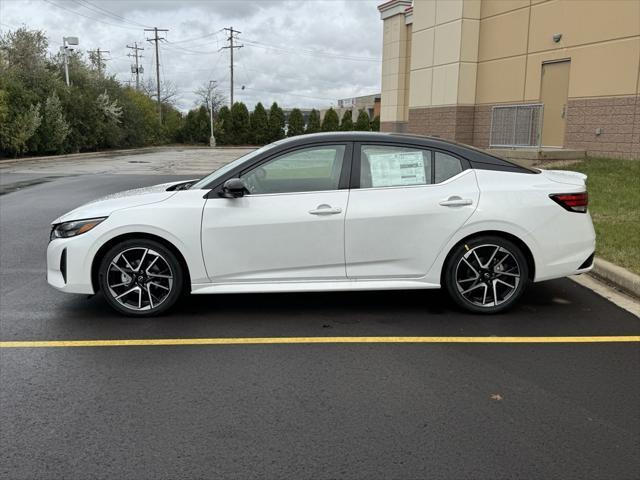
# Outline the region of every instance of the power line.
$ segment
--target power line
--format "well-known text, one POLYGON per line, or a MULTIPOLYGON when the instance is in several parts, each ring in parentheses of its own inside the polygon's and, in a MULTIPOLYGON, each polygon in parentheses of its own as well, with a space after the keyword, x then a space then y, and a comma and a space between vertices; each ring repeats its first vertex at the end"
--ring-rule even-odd
POLYGON ((72 0, 76 3, 84 7, 97 13, 106 14, 114 18, 114 19, 140 27, 147 27, 149 26, 133 21, 129 20, 122 16, 104 8, 99 6, 92 3, 87 0, 72 0))
POLYGON ((358 61, 381 62, 381 59, 370 57, 352 56, 348 55, 334 54, 313 50, 305 49, 292 49, 250 40, 243 40, 247 45, 268 50, 279 51, 283 53, 288 53, 305 56, 329 58, 347 60, 358 61))
POLYGON ((139 28, 136 28, 119 24, 107 22, 98 18, 84 14, 57 4, 50 0, 44 0, 45 2, 50 4, 58 8, 62 9, 79 16, 108 25, 113 26, 120 28, 132 30, 139 30, 139 28))
POLYGON ((226 29, 221 29, 214 32, 211 32, 198 37, 193 37, 193 38, 175 41, 169 42, 167 43, 176 44, 185 43, 203 39, 218 35, 220 33, 226 29))

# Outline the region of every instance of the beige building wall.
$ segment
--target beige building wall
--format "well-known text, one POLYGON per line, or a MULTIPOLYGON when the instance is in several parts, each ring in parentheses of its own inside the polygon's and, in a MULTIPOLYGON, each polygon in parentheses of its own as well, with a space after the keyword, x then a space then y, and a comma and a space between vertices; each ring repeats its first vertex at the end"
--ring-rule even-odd
POLYGON ((380 118, 382 127, 392 125, 394 130, 403 130, 408 118, 408 74, 410 62, 411 26, 407 24, 405 11, 411 8, 411 0, 393 0, 379 7, 384 22, 383 33, 383 54, 381 92, 381 107, 380 118))
MULTIPOLYGON (((408 16, 406 3, 385 19, 385 47, 383 59, 383 82, 382 119, 408 121, 407 131, 438 135, 486 147, 489 138, 491 107, 497 104, 541 102, 542 65, 547 61, 570 60, 565 140, 564 147, 585 148, 590 154, 640 158, 640 13, 640 0, 415 0, 408 16), (403 55, 399 44, 387 48, 387 22, 390 30, 405 21, 405 40, 395 36, 407 49, 403 55), (404 81, 404 88, 395 88, 395 77, 404 81), (393 58, 403 58, 394 70, 393 58), (558 42, 553 40, 556 34, 562 35, 558 42)), ((398 1, 391 0, 382 5, 389 11, 398 1)))

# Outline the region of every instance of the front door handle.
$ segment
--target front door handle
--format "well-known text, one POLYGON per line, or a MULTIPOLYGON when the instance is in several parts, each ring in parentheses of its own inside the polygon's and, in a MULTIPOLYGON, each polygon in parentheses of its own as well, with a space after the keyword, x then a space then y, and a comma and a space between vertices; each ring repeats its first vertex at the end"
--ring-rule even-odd
POLYGON ((452 196, 445 200, 438 203, 442 206, 452 207, 472 205, 474 200, 470 199, 464 199, 458 196, 452 196))
POLYGON ((308 214, 317 215, 329 215, 340 214, 342 211, 342 209, 338 207, 334 208, 327 204, 321 204, 315 209, 310 210, 308 214))

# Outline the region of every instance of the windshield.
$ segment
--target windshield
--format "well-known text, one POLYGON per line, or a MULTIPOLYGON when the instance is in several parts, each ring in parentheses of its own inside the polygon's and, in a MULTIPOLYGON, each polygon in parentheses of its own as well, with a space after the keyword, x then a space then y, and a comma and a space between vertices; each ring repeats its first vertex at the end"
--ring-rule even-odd
POLYGON ((250 152, 223 166, 192 185, 189 189, 201 189, 219 177, 225 174, 246 161, 256 156, 273 147, 273 143, 250 152))

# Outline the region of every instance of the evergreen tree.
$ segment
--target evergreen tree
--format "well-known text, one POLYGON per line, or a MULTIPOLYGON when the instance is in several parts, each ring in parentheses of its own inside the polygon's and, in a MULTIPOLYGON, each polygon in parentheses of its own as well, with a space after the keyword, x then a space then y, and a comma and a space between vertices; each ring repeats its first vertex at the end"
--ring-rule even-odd
POLYGON ((55 92, 45 100, 42 122, 40 126, 41 134, 41 139, 43 143, 42 147, 45 151, 57 153, 61 151, 64 143, 70 131, 70 127, 64 116, 61 101, 55 92))
POLYGON ((379 115, 376 115, 372 121, 371 124, 371 130, 377 132, 381 131, 380 130, 380 119, 379 115))
POLYGON ((305 131, 307 134, 320 132, 321 130, 320 118, 319 113, 316 109, 312 109, 309 116, 307 125, 305 131))
POLYGON ((289 113, 288 125, 288 129, 287 136, 291 137, 303 134, 305 125, 304 124, 304 117, 300 109, 295 108, 289 113))
POLYGON ((284 113, 275 101, 271 107, 269 113, 269 142, 277 141, 278 140, 284 138, 284 128, 285 122, 284 113))
POLYGON ((346 110, 343 115, 342 120, 341 118, 340 129, 342 131, 351 131, 355 128, 354 127, 352 116, 353 115, 352 110, 346 110))
POLYGON ((359 112, 355 125, 354 129, 357 131, 371 131, 370 119, 368 113, 362 108, 359 112))
POLYGON ((339 131, 339 119, 337 114, 333 108, 331 107, 325 114, 323 119, 321 128, 323 132, 339 131))
POLYGON ((235 102, 231 108, 230 119, 231 132, 227 132, 231 134, 231 143, 235 145, 245 145, 249 143, 250 137, 249 112, 245 104, 241 102, 235 102))
POLYGON ((261 102, 258 102, 255 107, 250 117, 251 143, 258 145, 264 145, 269 143, 269 124, 267 112, 261 102))
POLYGON ((216 139, 217 144, 225 145, 231 143, 230 139, 231 125, 231 116, 230 109, 226 105, 221 107, 218 113, 217 118, 214 122, 214 135, 216 139))

